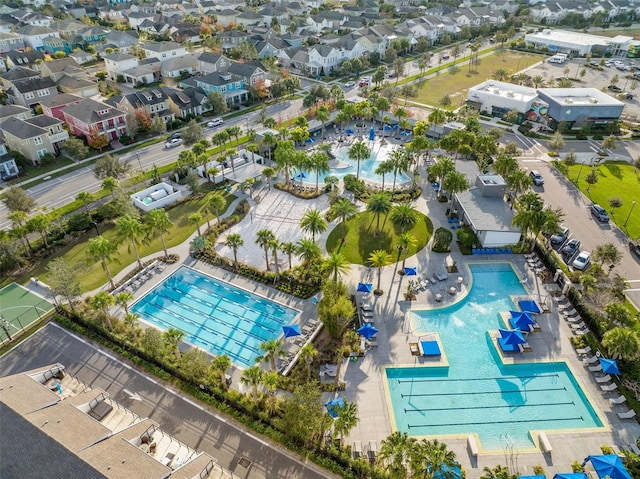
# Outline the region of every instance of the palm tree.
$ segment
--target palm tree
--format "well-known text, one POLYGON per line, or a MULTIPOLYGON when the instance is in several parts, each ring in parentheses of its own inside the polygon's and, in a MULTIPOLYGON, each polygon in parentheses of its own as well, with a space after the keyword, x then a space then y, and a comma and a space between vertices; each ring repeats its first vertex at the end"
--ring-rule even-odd
POLYGON ((401 171, 406 171, 409 166, 409 158, 406 150, 395 149, 391 152, 389 156, 389 160, 393 166, 393 180, 392 191, 394 194, 396 184, 397 174, 401 171))
POLYGON ((484 473, 481 477, 481 479, 517 479, 521 476, 518 474, 512 474, 507 466, 498 465, 492 468, 485 466, 483 470, 484 473))
POLYGON ((215 192, 217 193, 212 193, 209 197, 208 204, 211 209, 215 212, 217 220, 217 224, 220 225, 220 213, 222 209, 226 206, 226 201, 224 197, 221 193, 215 192))
POLYGON ((48 248, 47 234, 51 225, 51 220, 49 216, 45 214, 41 214, 34 216, 27 221, 27 230, 34 232, 38 232, 40 235, 45 248, 48 248))
POLYGON ((262 383, 267 391, 267 395, 264 406, 269 415, 272 416, 280 411, 280 402, 276 394, 277 387, 280 381, 280 377, 278 373, 272 371, 263 375, 263 379, 262 383))
POLYGON ((344 254, 337 252, 333 252, 328 254, 330 255, 324 260, 323 264, 322 269, 328 273, 333 277, 333 281, 337 282, 339 277, 350 270, 350 265, 347 260, 344 254))
POLYGON ((144 227, 138 218, 126 215, 119 218, 115 221, 116 229, 116 235, 120 241, 129 240, 133 249, 139 268, 142 269, 142 264, 138 249, 138 245, 145 232, 144 227))
POLYGON ((115 304, 115 299, 112 295, 105 291, 100 291, 90 298, 90 305, 94 308, 98 310, 102 313, 102 318, 105 322, 109 330, 113 330, 111 319, 108 313, 108 308, 115 304))
POLYGON ((202 236, 202 232, 200 230, 200 223, 202 223, 202 217, 203 219, 202 213, 198 213, 197 210, 195 213, 191 213, 189 216, 189 220, 190 222, 195 224, 198 231, 198 236, 202 236))
POLYGON ((234 257, 234 265, 236 269, 238 267, 237 252, 238 248, 244 244, 244 241, 239 233, 232 233, 227 236, 224 245, 232 249, 234 257))
POLYGON ((383 250, 375 250, 369 256, 368 260, 373 268, 378 268, 378 279, 375 294, 380 295, 384 292, 380 289, 381 281, 381 275, 383 267, 391 264, 392 260, 391 255, 387 251, 383 250))
POLYGON ((346 198, 340 198, 331 206, 330 211, 330 215, 333 217, 340 218, 342 227, 342 240, 344 243, 347 234, 346 221, 352 217, 357 213, 357 209, 356 205, 346 198))
POLYGON ((605 332, 602 341, 603 345, 612 357, 619 357, 628 360, 636 359, 640 354, 640 339, 637 334, 633 329, 626 327, 616 327, 605 332))
POLYGON ((307 372, 307 380, 310 381, 311 379, 311 365, 314 359, 318 354, 317 348, 316 350, 312 343, 308 343, 300 349, 299 357, 305 364, 307 372))
POLYGON ((446 444, 440 442, 436 439, 429 441, 424 439, 420 442, 418 447, 414 448, 414 453, 410 460, 410 466, 412 473, 412 477, 419 478, 450 477, 450 470, 457 465, 455 453, 447 448, 446 444))
POLYGON ((273 239, 269 240, 268 246, 271 250, 273 257, 275 268, 276 282, 279 277, 279 267, 277 251, 278 252, 280 248, 280 241, 276 238, 271 238, 273 239))
POLYGON ((337 405, 336 410, 337 416, 334 422, 334 437, 336 434, 340 436, 340 443, 343 444, 344 440, 344 435, 349 433, 357 424, 359 420, 358 415, 358 411, 356 403, 344 401, 342 405, 337 405))
POLYGON ((321 134, 321 139, 324 140, 325 136, 325 122, 329 120, 330 119, 330 115, 329 111, 327 107, 323 105, 318 108, 316 112, 316 120, 320 121, 322 125, 321 134))
POLYGON ((224 130, 228 133, 229 137, 234 136, 236 139, 236 147, 238 147, 239 143, 239 136, 242 131, 242 129, 237 125, 233 125, 235 126, 228 127, 224 130))
POLYGON ((523 170, 518 168, 511 173, 506 179, 508 188, 513 194, 515 199, 530 190, 532 186, 532 180, 530 176, 523 170))
POLYGON ((91 193, 84 191, 79 193, 76 197, 76 200, 81 201, 86 214, 90 216, 90 211, 89 204, 94 200, 94 196, 91 193))
POLYGON ((279 142, 274 154, 277 167, 285 177, 285 183, 289 185, 291 178, 291 168, 297 154, 294 144, 291 140, 284 140, 279 142))
POLYGON ((438 108, 434 108, 430 113, 428 117, 429 122, 432 126, 444 124, 446 120, 446 114, 444 110, 438 108))
POLYGON ((206 169, 206 173, 207 177, 212 183, 215 182, 215 178, 218 174, 222 173, 221 172, 220 168, 215 167, 211 167, 206 169))
POLYGON ((17 210, 11 212, 8 217, 12 222, 12 231, 16 236, 21 238, 25 246, 30 250, 32 250, 32 248, 28 238, 28 229, 25 224, 28 218, 28 213, 21 211, 17 210))
POLYGON ((281 252, 282 252, 288 256, 289 269, 293 268, 292 267, 292 256, 297 250, 296 244, 292 242, 281 242, 280 244, 280 248, 281 252))
POLYGON ((253 365, 244 370, 240 379, 240 382, 244 385, 251 386, 254 402, 258 403, 257 402, 258 398, 258 386, 262 383, 264 376, 265 372, 261 367, 257 365, 253 365))
POLYGON ((593 252, 592 258, 596 263, 600 263, 602 265, 605 263, 609 264, 609 268, 607 268, 607 275, 608 277, 614 266, 619 264, 621 261, 623 256, 619 249, 612 243, 605 243, 603 244, 597 245, 593 252))
POLYGON ((518 169, 518 165, 517 161, 514 156, 501 154, 491 166, 494 172, 502 177, 506 180, 512 173, 518 169))
POLYGON ((97 261, 101 261, 103 268, 107 274, 111 288, 115 290, 115 287, 111 273, 108 267, 108 262, 111 261, 113 256, 117 250, 116 246, 101 235, 88 240, 86 253, 87 253, 88 261, 91 265, 97 261))
POLYGON ((439 181, 439 187, 438 192, 440 192, 443 186, 443 181, 445 176, 451 171, 455 170, 455 163, 453 158, 446 156, 442 157, 431 166, 429 168, 429 172, 434 175, 439 181))
POLYGON ((320 234, 326 231, 327 227, 327 223, 322 214, 319 210, 314 208, 307 211, 303 217, 300 222, 300 226, 305 233, 312 233, 312 240, 315 241, 316 234, 320 234))
POLYGON ((450 193, 452 200, 456 193, 464 191, 469 188, 469 183, 466 176, 462 173, 455 170, 448 173, 444 178, 443 183, 444 188, 450 193))
POLYGON ((116 178, 112 177, 105 177, 102 183, 102 188, 105 189, 110 192, 111 196, 114 201, 116 199, 115 192, 119 184, 119 182, 116 178))
POLYGON ((256 234, 256 238, 255 242, 264 249, 266 263, 266 267, 267 271, 270 271, 269 258, 269 242, 273 239, 275 239, 273 232, 267 229, 260 229, 256 234))
POLYGON ((263 355, 257 358, 255 362, 265 361, 270 363, 271 371, 277 371, 276 359, 285 355, 286 351, 282 347, 282 340, 277 340, 272 338, 266 341, 264 341, 259 345, 259 349, 263 352, 263 355))
POLYGON ((377 219, 376 226, 375 235, 379 234, 380 222, 380 214, 386 214, 390 211, 392 207, 392 203, 389 194, 385 192, 377 192, 372 195, 367 202, 367 210, 375 214, 377 219))
POLYGON ((134 295, 128 291, 122 291, 115 296, 115 304, 124 308, 125 314, 129 314, 128 303, 134 299, 134 295))
POLYGON ((504 69, 500 68, 496 70, 492 73, 492 78, 499 81, 504 81, 508 76, 508 72, 504 69))
POLYGON ((190 248, 196 253, 202 253, 210 247, 211 245, 210 241, 204 237, 200 236, 195 236, 190 243, 190 248))
POLYGON ((406 260, 408 255, 409 249, 411 246, 415 246, 417 244, 417 240, 415 236, 410 233, 402 233, 398 239, 398 261, 401 254, 403 254, 402 270, 404 270, 406 260))
POLYGON ((316 176, 316 191, 318 191, 319 185, 319 181, 320 175, 330 172, 330 165, 329 167, 330 158, 328 154, 322 151, 316 151, 309 156, 309 165, 311 170, 315 172, 316 176))
POLYGON ((322 254, 322 250, 315 241, 307 238, 303 238, 296 243, 297 249, 297 253, 298 257, 302 260, 304 266, 307 267, 316 260, 320 258, 322 254))
POLYGON ((223 389, 226 390, 228 386, 227 385, 227 380, 226 375, 228 370, 232 365, 231 360, 227 354, 222 354, 216 356, 211 362, 210 367, 210 371, 212 376, 217 377, 223 389))
POLYGON ((158 234, 160 237, 164 253, 165 260, 168 260, 168 253, 164 237, 164 234, 170 230, 172 223, 168 213, 162 208, 150 210, 147 216, 146 223, 147 230, 149 234, 158 234))
POLYGON ((375 174, 382 176, 382 184, 381 189, 384 190, 385 180, 385 175, 394 171, 394 164, 389 160, 385 160, 387 161, 380 162, 375 170, 375 174))
POLYGON ((185 334, 182 330, 175 328, 170 328, 162 334, 162 339, 167 352, 175 354, 176 359, 180 359, 180 354, 179 345, 183 338, 184 338, 185 334))
POLYGON ((407 468, 417 446, 417 442, 415 438, 411 437, 405 432, 396 431, 382 441, 379 456, 379 460, 386 465, 384 467, 391 479, 408 479, 408 472, 407 468))
POLYGON ((262 173, 265 178, 266 179, 269 191, 270 191, 271 187, 271 178, 275 176, 276 173, 274 169, 270 167, 265 167, 262 173))
POLYGON ((392 207, 390 216, 392 222, 396 227, 400 228, 403 233, 412 228, 417 223, 418 217, 418 211, 409 203, 402 203, 392 207))
POLYGON ((353 160, 357 160, 357 167, 356 178, 359 179, 359 173, 360 161, 365 159, 369 157, 371 153, 369 149, 363 141, 357 141, 348 149, 348 157, 353 160))

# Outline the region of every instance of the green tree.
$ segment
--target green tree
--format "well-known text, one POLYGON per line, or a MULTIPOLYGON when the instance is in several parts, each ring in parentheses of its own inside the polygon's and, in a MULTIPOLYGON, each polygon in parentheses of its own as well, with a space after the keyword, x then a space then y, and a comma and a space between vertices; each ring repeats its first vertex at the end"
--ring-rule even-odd
POLYGON ((354 143, 348 150, 348 155, 349 159, 356 160, 357 164, 356 178, 359 179, 360 161, 369 158, 370 154, 370 150, 365 144, 364 142, 359 140, 354 143))
POLYGON ((311 239, 303 238, 297 242, 296 247, 296 251, 298 256, 302 261, 304 269, 308 270, 310 265, 314 263, 321 258, 322 254, 322 250, 318 244, 311 239))
POLYGON ((378 276, 377 285, 375 293, 379 295, 383 293, 380 288, 381 284, 381 274, 384 267, 389 265, 392 261, 392 257, 387 251, 383 250, 374 250, 370 255, 368 259, 372 267, 377 268, 378 270, 378 276))
POLYGON ((97 261, 101 262, 103 268, 107 274, 110 285, 113 290, 115 287, 111 273, 108 267, 108 262, 112 261, 113 257, 117 250, 116 246, 107 239, 100 235, 88 240, 86 253, 87 255, 87 260, 90 265, 97 261))
POLYGON ((344 444, 344 436, 350 432, 359 422, 357 404, 352 402, 343 401, 343 404, 336 407, 337 416, 334 422, 334 436, 339 435, 341 444, 344 444))
POLYGON ((159 208, 150 211, 147 216, 145 224, 147 231, 149 235, 159 235, 160 237, 164 253, 165 260, 168 260, 168 253, 165 241, 164 235, 170 230, 172 223, 168 213, 163 208, 159 208))
POLYGON ((518 168, 511 173, 506 179, 508 189, 513 193, 515 198, 517 198, 531 189, 533 183, 531 178, 526 171, 518 168))
POLYGON ((289 269, 293 268, 292 267, 292 255, 297 252, 297 247, 295 243, 291 242, 281 242, 280 244, 280 248, 281 252, 282 252, 288 256, 289 269))
POLYGON ((328 281, 323 287, 323 297, 318 303, 318 316, 327 332, 332 338, 336 339, 341 338, 349 324, 353 321, 355 310, 353 303, 347 293, 346 285, 339 281, 328 281))
POLYGON ((414 227, 418 219, 418 211, 409 203, 402 203, 392 207, 390 215, 392 223, 402 231, 403 233, 414 227))
POLYGON ((398 260, 401 254, 403 255, 402 269, 404 270, 406 260, 409 252, 409 248, 417 244, 417 238, 410 233, 402 233, 398 239, 398 260))
POLYGON ((74 306, 75 301, 81 296, 81 289, 76 268, 71 267, 67 261, 62 256, 54 259, 47 264, 47 282, 54 297, 61 296, 66 300, 72 310, 75 311, 74 306))
POLYGON ((125 314, 129 314, 129 309, 128 307, 130 302, 134 299, 134 295, 129 291, 122 291, 115 296, 115 304, 125 309, 125 314))
POLYGON ((140 339, 140 344, 143 350, 150 356, 155 359, 161 359, 163 351, 163 346, 162 333, 156 328, 151 327, 145 329, 140 339))
POLYGON ((332 277, 334 282, 337 282, 341 275, 347 273, 350 269, 350 265, 347 260, 343 253, 337 252, 332 252, 325 259, 323 263, 322 269, 328 273, 332 277))
POLYGON ((191 119, 188 123, 186 128, 183 130, 182 135, 183 142, 185 146, 190 146, 195 144, 203 138, 204 132, 202 126, 197 123, 195 119, 191 119))
POLYGON ((484 473, 481 477, 481 479, 518 479, 521 475, 511 473, 507 466, 498 465, 492 468, 485 466, 483 470, 484 473))
POLYGON ((375 174, 382 176, 382 184, 381 189, 384 190, 385 180, 385 175, 394 171, 394 165, 392 161, 386 160, 388 161, 383 161, 379 163, 375 170, 375 174))
POLYGON ((45 214, 39 214, 34 216, 27 221, 27 226, 28 230, 39 233, 45 248, 49 248, 48 247, 47 235, 52 222, 50 217, 45 214))
POLYGON ((223 93, 214 90, 210 90, 207 94, 206 101, 207 105, 211 108, 214 114, 219 115, 224 114, 227 110, 227 105, 226 100, 223 93))
POLYGON ((226 205, 226 201, 223 195, 220 192, 210 193, 208 200, 208 205, 214 212, 216 216, 218 227, 220 224, 220 214, 222 210, 226 205))
POLYGON ((616 327, 605 332, 603 336, 602 343, 612 357, 619 357, 628 360, 636 359, 640 354, 640 339, 637 334, 633 329, 625 327, 616 327))
POLYGON ((310 343, 303 346, 300 350, 299 359, 304 362, 306 368, 307 376, 307 381, 311 381, 311 366, 315 357, 318 355, 318 350, 310 343))
POLYGON ((455 170, 455 162, 453 158, 448 156, 442 156, 431 166, 429 168, 429 172, 437 178, 439 182, 439 191, 442 190, 444 177, 451 171, 455 170))
POLYGON ((217 382, 222 386, 223 390, 227 390, 227 377, 226 379, 227 371, 232 367, 232 362, 229 356, 225 354, 221 354, 214 357, 214 358, 211 362, 209 369, 209 378, 216 378, 217 382))
POLYGON ((266 341, 260 342, 259 349, 264 354, 256 359, 257 362, 261 361, 270 362, 271 371, 276 372, 277 368, 276 359, 284 356, 286 352, 282 347, 282 340, 277 340, 272 338, 266 341))
POLYGON ((276 174, 275 170, 271 167, 265 167, 262 172, 262 173, 266 180, 268 186, 269 192, 271 188, 271 178, 273 178, 276 174))
POLYGON ((410 466, 412 473, 412 477, 418 478, 431 479, 434 477, 449 477, 451 474, 450 470, 457 466, 456 457, 455 453, 449 450, 445 443, 440 442, 436 439, 429 441, 424 439, 413 449, 413 453, 410 459, 410 466))
POLYGON ((300 222, 300 226, 302 230, 306 233, 311 233, 313 242, 314 241, 316 234, 320 234, 326 231, 327 227, 327 223, 322 214, 318 209, 309 209, 304 215, 300 222))
POLYGON ((114 297, 106 291, 100 291, 90 298, 89 303, 91 307, 95 309, 101 313, 101 318, 105 323, 108 329, 111 330, 113 329, 113 324, 111 320, 110 316, 108 312, 108 308, 114 305, 115 301, 114 297))
POLYGON ((115 221, 116 231, 116 236, 120 242, 126 240, 130 241, 130 246, 129 250, 133 249, 139 268, 142 269, 142 262, 139 253, 138 246, 142 241, 144 237, 144 226, 137 217, 126 215, 119 218, 115 221))
POLYGON ((611 208, 611 215, 614 216, 614 210, 621 207, 623 203, 622 199, 618 197, 610 197, 608 200, 610 208, 611 208))
POLYGON ((375 235, 378 235, 380 230, 380 218, 381 214, 388 214, 392 207, 391 199, 388 193, 384 192, 377 192, 370 196, 369 200, 367 202, 367 210, 375 214, 376 216, 376 224, 375 235))
POLYGON ((609 267, 607 271, 607 275, 609 275, 612 268, 621 263, 623 256, 621 252, 614 243, 605 243, 603 244, 597 245, 593 252, 592 256, 592 260, 602 265, 609 264, 609 267))
POLYGON ((408 479, 408 466, 417 446, 417 442, 415 438, 411 437, 405 432, 396 431, 382 441, 379 456, 379 460, 384 464, 384 468, 391 479, 408 479))
POLYGON ((311 446, 314 438, 319 435, 324 426, 325 418, 322 393, 316 384, 309 382, 297 386, 289 397, 284 401, 283 410, 280 421, 280 430, 285 431, 286 436, 307 446, 311 446))
POLYGON ((114 177, 109 176, 105 178, 104 179, 102 183, 102 188, 108 191, 111 195, 113 200, 115 201, 116 199, 115 192, 119 185, 119 181, 114 177))
POLYGON ((129 172, 131 168, 130 164, 120 160, 115 156, 110 154, 106 154, 96 160, 93 172, 96 178, 103 180, 109 177, 117 179, 125 177, 129 172))
POLYGON ((611 329, 615 327, 627 327, 632 326, 633 320, 631 314, 625 305, 618 303, 610 303, 605 306, 605 310, 606 316, 608 322, 607 329, 611 329))
POLYGON ((232 249, 234 257, 234 264, 236 269, 238 266, 237 252, 239 247, 240 247, 244 244, 244 240, 243 240, 241 235, 237 233, 232 233, 227 236, 225 240, 224 245, 232 249))
POLYGON ((76 137, 71 136, 69 139, 63 142, 62 147, 67 154, 75 161, 79 161, 83 160, 89 156, 89 149, 81 139, 76 137))
POLYGON ((452 170, 444 177, 443 184, 443 188, 450 193, 452 198, 458 193, 465 191, 469 188, 469 183, 465 175, 457 170, 452 170))
POLYGON ((564 148, 565 144, 565 142, 562 134, 560 131, 556 131, 548 143, 549 148, 554 151, 558 151, 564 148))
POLYGON ((344 242, 347 232, 346 222, 351 218, 356 215, 357 211, 356 205, 346 198, 341 198, 331 205, 329 215, 333 218, 340 218, 341 225, 342 229, 342 241, 344 242))
POLYGON ((256 238, 255 242, 264 249, 265 258, 267 271, 270 271, 269 258, 269 242, 275 238, 273 232, 267 229, 260 229, 256 234, 256 238))
POLYGON ((9 212, 13 213, 19 211, 28 214, 31 212, 36 205, 36 201, 31 197, 22 189, 18 187, 11 187, 3 191, 2 201, 9 212))
POLYGON ((84 191, 77 194, 75 198, 75 199, 82 202, 85 212, 89 217, 91 213, 90 208, 90 203, 94 200, 94 196, 91 193, 84 191))
POLYGON ((203 218, 202 214, 198 212, 197 212, 190 214, 188 217, 189 222, 193 223, 196 225, 198 236, 202 237, 200 226, 202 222, 203 218))
POLYGON ((253 399, 256 404, 258 400, 258 388, 262 383, 265 373, 261 367, 257 365, 253 365, 244 370, 241 376, 240 381, 241 384, 251 387, 253 399))
POLYGON ((182 330, 175 328, 170 328, 162 334, 163 345, 165 349, 168 354, 172 354, 176 360, 180 359, 181 352, 180 351, 179 346, 185 335, 185 334, 182 330))

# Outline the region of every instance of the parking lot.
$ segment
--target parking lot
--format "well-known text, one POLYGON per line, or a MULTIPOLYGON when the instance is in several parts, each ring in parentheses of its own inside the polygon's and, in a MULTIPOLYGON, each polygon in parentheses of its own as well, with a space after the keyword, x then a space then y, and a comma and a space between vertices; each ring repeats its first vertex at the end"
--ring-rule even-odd
MULTIPOLYGON (((626 104, 623 114, 623 119, 640 120, 640 103, 639 99, 640 91, 638 87, 640 80, 632 78, 635 66, 640 66, 640 62, 627 59, 620 60, 626 65, 631 66, 631 71, 621 71, 613 66, 600 69, 589 66, 587 59, 571 59, 562 64, 546 62, 531 67, 526 71, 527 75, 534 77, 540 74, 545 80, 545 86, 553 86, 557 84, 556 78, 569 77, 576 88, 583 87, 595 87, 613 96, 618 95, 608 90, 612 78, 617 75, 619 79, 617 85, 625 92, 631 93, 635 97, 631 100, 621 99, 626 104), (580 73, 584 69, 586 74, 581 78, 580 73), (565 70, 568 66, 569 70, 565 75, 565 70)), ((598 58, 592 61, 600 62, 598 58)))

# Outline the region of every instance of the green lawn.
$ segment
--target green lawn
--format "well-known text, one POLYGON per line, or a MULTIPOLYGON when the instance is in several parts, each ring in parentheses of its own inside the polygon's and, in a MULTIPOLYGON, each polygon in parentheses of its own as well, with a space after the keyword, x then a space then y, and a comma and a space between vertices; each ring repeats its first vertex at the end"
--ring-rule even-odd
POLYGON ((456 64, 457 69, 441 71, 437 76, 429 79, 424 82, 416 97, 409 100, 428 105, 438 106, 440 101, 445 95, 449 95, 452 101, 451 108, 458 108, 466 99, 468 89, 492 77, 493 72, 499 69, 503 69, 511 75, 541 61, 542 57, 538 55, 507 50, 496 50, 494 54, 479 58, 477 67, 476 65, 469 74, 468 60, 459 60, 456 64))
POLYGON ((592 201, 600 205, 607 210, 612 221, 616 223, 631 239, 640 239, 640 205, 636 205, 631 216, 629 216, 633 201, 640 202, 640 170, 625 162, 605 162, 596 167, 599 176, 597 182, 587 191, 589 184, 584 180, 589 172, 589 167, 583 167, 580 174, 581 165, 574 165, 569 168, 568 178, 575 184, 579 176, 577 187, 592 201), (610 207, 609 200, 613 196, 621 199, 623 203, 621 207, 614 210, 610 207), (629 217, 626 228, 622 227, 629 217))
MULTIPOLYGON (((56 254, 50 257, 49 260, 59 257, 65 258, 70 265, 75 266, 81 271, 80 280, 83 292, 94 290, 107 282, 107 276, 100 263, 87 264, 86 248, 88 239, 96 235, 95 231, 91 231, 81 242, 64 248, 56 254)), ((165 241, 168 248, 175 246, 184 242, 196 231, 195 225, 188 220, 188 216, 195 212, 200 212, 204 215, 204 208, 207 202, 206 196, 197 200, 186 201, 168 211, 173 225, 169 232, 165 235, 165 241)), ((135 261, 135 255, 132 249, 130 251, 130 242, 119 244, 118 251, 113 257, 118 259, 108 265, 113 276, 135 261)), ((32 275, 47 283, 46 268, 48 261, 44 261, 40 263, 23 278, 15 278, 16 283, 27 281, 32 275)), ((141 257, 163 250, 159 236, 154 238, 147 244, 141 245, 139 249, 141 257)), ((111 241, 115 241, 114 225, 102 225, 100 229, 101 234, 111 241)), ((226 202, 225 211, 236 196, 221 191, 225 196, 226 202)), ((211 216, 211 223, 215 225, 216 217, 211 216)))
MULTIPOLYGON (((389 217, 380 216, 380 232, 378 236, 373 236, 376 224, 376 215, 369 212, 361 212, 347 222, 347 234, 345 243, 341 243, 342 235, 342 225, 340 224, 331 232, 327 240, 327 250, 331 252, 336 251, 342 252, 351 264, 368 264, 368 258, 373 251, 383 249, 392 253, 396 258, 398 236, 403 232, 394 226, 389 217)), ((419 213, 416 225, 409 231, 417 240, 417 244, 409 249, 408 256, 411 256, 425 247, 433 232, 433 224, 427 216, 419 213)))

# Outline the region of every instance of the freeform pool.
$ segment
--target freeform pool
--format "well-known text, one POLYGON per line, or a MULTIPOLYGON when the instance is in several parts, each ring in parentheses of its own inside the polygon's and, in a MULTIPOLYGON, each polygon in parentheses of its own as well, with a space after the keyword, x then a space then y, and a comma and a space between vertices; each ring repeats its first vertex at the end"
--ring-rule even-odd
POLYGON ((144 320, 161 329, 177 328, 185 332, 185 340, 213 354, 227 354, 237 366, 244 367, 253 365, 260 352, 259 346, 261 342, 278 337, 282 334, 282 326, 289 324, 297 317, 298 311, 279 304, 184 266, 183 266, 134 304, 130 309, 144 320))
POLYGON ((526 294, 510 264, 470 265, 474 280, 469 295, 457 304, 434 310, 414 310, 412 320, 415 331, 435 332, 439 335, 449 363, 449 367, 386 368, 386 375, 396 428, 412 435, 478 434, 483 447, 487 449, 502 449, 507 443, 519 448, 531 448, 534 444, 529 430, 573 429, 602 427, 602 423, 565 362, 502 364, 488 331, 504 327, 499 313, 516 309, 509 296, 526 294))

